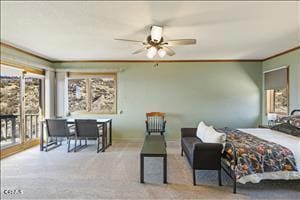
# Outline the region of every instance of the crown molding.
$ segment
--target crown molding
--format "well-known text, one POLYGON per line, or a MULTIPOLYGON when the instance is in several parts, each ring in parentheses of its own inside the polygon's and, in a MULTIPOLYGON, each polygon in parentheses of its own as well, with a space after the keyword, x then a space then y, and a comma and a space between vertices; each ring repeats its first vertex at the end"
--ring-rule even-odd
POLYGON ((55 61, 52 63, 98 63, 96 62, 105 63, 164 63, 183 62, 259 62, 262 60, 258 59, 198 59, 196 60, 192 59, 186 60, 65 60, 55 61))
POLYGON ((261 60, 264 61, 277 57, 291 52, 296 50, 300 49, 300 46, 299 46, 292 48, 282 52, 276 54, 271 56, 264 59, 261 60))
POLYGON ((3 42, 0 42, 1 46, 4 46, 21 52, 26 54, 43 60, 52 63, 164 63, 185 62, 262 62, 291 52, 300 49, 300 46, 295 47, 276 54, 263 59, 191 59, 183 60, 185 59, 177 60, 51 60, 47 58, 43 57, 27 51, 23 49, 19 48, 3 42))
POLYGON ((0 64, 3 64, 4 65, 13 67, 27 71, 27 72, 41 75, 45 75, 45 69, 42 69, 32 68, 25 65, 19 64, 14 63, 0 60, 0 64))
POLYGON ((49 59, 38 55, 25 50, 14 46, 3 42, 0 42, 0 45, 8 48, 13 49, 17 51, 21 52, 30 56, 32 56, 39 59, 52 63, 54 61, 49 59))

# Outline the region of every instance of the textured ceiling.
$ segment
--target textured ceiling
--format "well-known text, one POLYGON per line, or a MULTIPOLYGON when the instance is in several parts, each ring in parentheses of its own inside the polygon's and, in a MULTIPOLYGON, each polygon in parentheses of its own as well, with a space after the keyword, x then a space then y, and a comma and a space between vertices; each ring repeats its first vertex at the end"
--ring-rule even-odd
POLYGON ((198 45, 175 47, 176 55, 172 57, 167 57, 163 59, 261 59, 294 47, 300 45, 300 2, 148 2, 35 2, 15 2, 1 1, 1 40, 5 42, 30 51, 54 60, 110 59, 112 60, 125 59, 133 60, 146 59, 145 53, 134 55, 130 54, 142 45, 112 40, 116 38, 123 38, 144 40, 149 33, 149 28, 151 24, 163 25, 165 39, 196 38, 198 45))

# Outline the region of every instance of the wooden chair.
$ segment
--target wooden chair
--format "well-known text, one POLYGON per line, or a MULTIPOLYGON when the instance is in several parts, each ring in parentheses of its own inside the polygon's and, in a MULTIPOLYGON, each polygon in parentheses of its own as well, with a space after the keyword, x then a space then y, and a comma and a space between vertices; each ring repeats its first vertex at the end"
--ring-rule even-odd
POLYGON ((149 112, 151 113, 146 113, 146 118, 147 118, 145 122, 146 124, 146 130, 150 136, 151 133, 161 133, 159 134, 163 135, 165 131, 166 120, 165 122, 165 113, 161 112, 149 112))

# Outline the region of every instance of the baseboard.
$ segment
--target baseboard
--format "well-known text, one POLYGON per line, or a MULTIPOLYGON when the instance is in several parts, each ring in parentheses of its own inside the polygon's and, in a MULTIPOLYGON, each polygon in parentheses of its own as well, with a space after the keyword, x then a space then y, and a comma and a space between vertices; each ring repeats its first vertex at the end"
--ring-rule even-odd
MULTIPOLYGON (((113 138, 113 143, 114 141, 125 142, 144 142, 144 138, 113 138)), ((169 142, 176 142, 180 140, 178 139, 170 138, 172 139, 170 139, 166 138, 166 141, 169 142)))
POLYGON ((22 144, 20 144, 13 146, 9 147, 6 149, 1 150, 0 153, 0 159, 2 159, 10 156, 23 151, 25 150, 33 147, 39 145, 39 139, 36 139, 22 144))

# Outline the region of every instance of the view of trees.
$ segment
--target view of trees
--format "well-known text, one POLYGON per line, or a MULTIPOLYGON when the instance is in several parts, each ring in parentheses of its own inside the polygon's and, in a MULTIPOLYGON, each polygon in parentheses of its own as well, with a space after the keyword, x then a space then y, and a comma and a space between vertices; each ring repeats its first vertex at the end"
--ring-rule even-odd
POLYGON ((103 79, 101 78, 94 78, 92 79, 91 80, 91 108, 93 112, 108 113, 116 112, 115 111, 115 103, 116 105, 115 98, 115 83, 114 79, 110 78, 103 79))
POLYGON ((2 76, 0 82, 0 111, 1 115, 15 114, 19 114, 20 110, 20 81, 21 81, 20 77, 14 77, 2 76))
MULTIPOLYGON (((21 77, 5 76, 1 76, 0 87, 0 115, 16 115, 16 137, 19 138, 20 136, 20 125, 21 93, 21 77)), ((26 138, 31 138, 32 135, 37 136, 38 127, 36 122, 41 111, 40 104, 40 88, 41 80, 36 78, 25 78, 25 96, 24 107, 26 123, 26 138), (29 115, 37 115, 33 117, 29 115), (30 120, 34 120, 32 124, 30 120), (32 125, 31 130, 30 127, 31 123, 32 125)), ((11 142, 12 128, 12 124, 10 120, 7 121, 3 119, 1 122, 1 144, 2 146, 11 142)))
POLYGON ((278 113, 288 113, 288 91, 287 87, 282 89, 277 89, 273 92, 275 92, 275 112, 278 113))
POLYGON ((68 82, 68 98, 69 112, 82 111, 86 111, 87 107, 87 99, 86 80, 84 79, 70 79, 68 82))
POLYGON ((40 94, 40 79, 34 78, 26 78, 25 81, 25 114, 39 114, 40 112, 40 104, 39 100, 40 94))
POLYGON ((115 80, 113 76, 111 77, 102 77, 82 79, 69 79, 68 84, 68 94, 69 112, 74 112, 83 111, 101 113, 112 113, 116 112, 116 89, 115 80))

